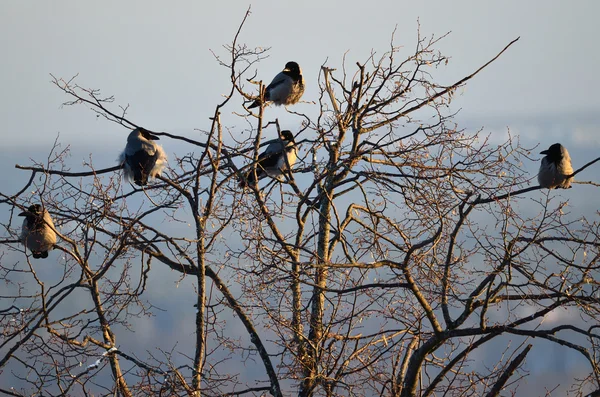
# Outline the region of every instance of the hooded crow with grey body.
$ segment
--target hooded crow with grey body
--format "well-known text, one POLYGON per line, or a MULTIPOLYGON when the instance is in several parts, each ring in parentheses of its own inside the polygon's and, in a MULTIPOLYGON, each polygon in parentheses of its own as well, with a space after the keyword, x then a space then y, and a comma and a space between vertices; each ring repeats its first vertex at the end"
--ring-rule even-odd
MULTIPOLYGON (((265 88, 264 100, 267 102, 273 102, 276 106, 285 105, 289 105, 297 103, 303 95, 305 88, 304 81, 300 67, 296 62, 291 61, 286 64, 284 70, 275 76, 271 83, 265 88)), ((260 100, 255 100, 248 108, 254 108, 260 106, 261 104, 260 100)))
POLYGON ((562 188, 566 189, 571 187, 572 178, 568 178, 569 175, 573 174, 573 169, 571 165, 571 160, 567 149, 559 143, 555 143, 548 149, 539 153, 545 155, 542 159, 538 175, 538 181, 541 187, 550 189, 557 188, 562 188))
MULTIPOLYGON (((281 138, 271 142, 263 152, 259 155, 256 167, 256 175, 259 180, 267 176, 282 181, 285 172, 293 166, 297 158, 297 147, 295 143, 293 134, 288 130, 281 131, 281 138)), ((239 183, 240 187, 245 187, 255 182, 253 171, 248 171, 239 183)))
POLYGON ((34 204, 18 215, 25 217, 22 227, 21 238, 22 243, 30 250, 34 258, 48 258, 48 250, 52 250, 57 241, 56 235, 54 231, 55 227, 49 213, 38 204, 34 204))
POLYGON ((165 153, 161 146, 152 141, 159 140, 159 137, 152 134, 147 130, 142 128, 136 128, 128 135, 126 148, 119 158, 119 162, 124 165, 124 173, 125 179, 129 181, 133 180, 136 185, 141 186, 147 185, 149 178, 153 178, 160 175, 166 163, 167 158, 165 153))

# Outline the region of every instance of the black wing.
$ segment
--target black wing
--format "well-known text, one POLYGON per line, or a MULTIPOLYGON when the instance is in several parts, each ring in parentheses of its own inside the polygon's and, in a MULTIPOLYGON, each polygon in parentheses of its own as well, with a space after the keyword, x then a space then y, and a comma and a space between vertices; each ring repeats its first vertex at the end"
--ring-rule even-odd
POLYGON ((274 90, 276 88, 286 83, 289 83, 294 80, 284 72, 282 72, 275 76, 275 77, 271 83, 266 87, 265 94, 265 99, 267 100, 271 100, 270 96, 270 92, 274 90))
POLYGON ((140 150, 132 155, 126 155, 126 160, 134 174, 134 182, 139 186, 143 186, 147 184, 148 177, 150 172, 154 166, 156 162, 155 156, 151 156, 145 150, 140 150))
MULTIPOLYGON (((268 145, 266 149, 259 155, 256 167, 256 174, 259 180, 267 175, 266 170, 276 168, 280 157, 282 154, 283 145, 281 141, 278 140, 268 145)), ((254 183, 254 174, 251 170, 245 174, 245 180, 240 182, 240 186, 246 186, 249 184, 254 183)))
MULTIPOLYGON (((271 91, 285 83, 294 80, 285 72, 279 72, 275 77, 270 84, 266 87, 265 92, 264 98, 267 102, 271 100, 271 91)), ((257 107, 261 104, 259 100, 256 100, 248 107, 249 109, 257 107)))

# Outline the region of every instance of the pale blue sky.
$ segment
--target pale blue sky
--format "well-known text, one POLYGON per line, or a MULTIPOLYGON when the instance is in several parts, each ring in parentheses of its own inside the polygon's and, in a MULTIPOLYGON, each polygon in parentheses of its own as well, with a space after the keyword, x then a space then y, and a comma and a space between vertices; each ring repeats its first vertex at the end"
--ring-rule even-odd
MULTIPOLYGON (((105 95, 116 95, 116 104, 131 104, 130 117, 138 123, 156 130, 206 128, 214 104, 228 88, 228 75, 213 59, 210 49, 223 53, 221 45, 229 43, 249 3, 245 1, 213 2, 183 1, 172 7, 157 1, 57 2, 0 2, 0 47, 2 51, 0 110, 5 145, 48 144, 58 134, 85 152, 87 141, 121 136, 126 132, 82 109, 60 109, 60 104, 67 98, 49 83, 49 73, 67 78, 79 73, 78 84, 101 89, 105 95)), ((474 70, 517 36, 522 36, 517 45, 470 83, 454 101, 455 109, 462 108, 461 118, 485 121, 492 118, 502 126, 511 126, 511 118, 594 112, 600 108, 600 82, 595 76, 600 64, 597 42, 600 32, 596 19, 600 5, 593 1, 506 1, 493 3, 476 1, 380 1, 372 2, 307 0, 302 2, 259 1, 252 4, 252 14, 240 38, 250 46, 271 47, 270 58, 262 62, 258 75, 268 81, 289 59, 297 60, 303 68, 308 84, 305 100, 316 100, 318 67, 328 58, 330 67, 339 67, 343 54, 348 51, 348 65, 365 60, 372 48, 381 53, 388 45, 391 32, 397 26, 396 43, 414 49, 417 21, 420 17, 422 35, 453 33, 438 46, 452 59, 447 69, 437 71, 441 83, 449 83, 474 70)), ((302 110, 316 113, 316 106, 307 105, 302 110)))

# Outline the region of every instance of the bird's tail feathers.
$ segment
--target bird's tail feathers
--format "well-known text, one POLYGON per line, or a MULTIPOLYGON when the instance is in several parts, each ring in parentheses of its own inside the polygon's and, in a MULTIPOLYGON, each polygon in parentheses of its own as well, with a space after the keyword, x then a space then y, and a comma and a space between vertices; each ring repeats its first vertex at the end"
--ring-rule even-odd
POLYGON ((249 181, 247 180, 245 176, 243 176, 238 179, 238 187, 244 189, 249 186, 249 181))
POLYGON ((253 172, 248 172, 244 174, 239 178, 238 186, 241 188, 247 188, 255 183, 255 180, 253 172))
POLYGON ((143 171, 141 167, 132 168, 128 163, 124 163, 124 179, 128 182, 132 182, 139 186, 143 186, 147 185, 148 179, 148 174, 143 171))
MULTIPOLYGON (((249 170, 240 177, 239 181, 238 186, 242 188, 247 188, 250 186, 255 184, 256 180, 254 176, 255 174, 251 171, 253 170, 249 170)), ((263 179, 266 175, 264 171, 260 165, 258 165, 256 171, 256 175, 258 179, 259 180, 263 179)))
POLYGON ((134 183, 139 186, 143 186, 147 185, 148 181, 148 179, 147 175, 141 172, 136 172, 134 178, 134 183))

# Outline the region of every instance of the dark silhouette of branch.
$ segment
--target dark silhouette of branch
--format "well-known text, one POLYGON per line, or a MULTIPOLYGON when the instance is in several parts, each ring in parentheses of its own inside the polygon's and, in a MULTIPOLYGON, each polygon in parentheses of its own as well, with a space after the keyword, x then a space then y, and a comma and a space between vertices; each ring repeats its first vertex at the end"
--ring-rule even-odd
POLYGON ((499 378, 495 383, 491 390, 486 395, 486 397, 497 397, 500 393, 504 387, 506 383, 513 374, 519 367, 533 346, 530 343, 524 350, 515 357, 499 378))
POLYGON ((506 50, 520 39, 520 35, 507 45, 494 57, 474 72, 458 81, 446 88, 428 97, 426 101, 423 101, 412 107, 382 122, 374 124, 374 125, 368 128, 364 128, 361 132, 367 132, 375 130, 408 115, 413 112, 424 107, 437 99, 451 92, 474 77, 484 69, 500 57, 506 50))
POLYGON ((35 173, 42 173, 52 175, 58 175, 66 177, 74 177, 93 176, 106 173, 117 171, 123 168, 123 165, 119 165, 112 167, 103 169, 84 172, 71 172, 55 170, 47 169, 40 167, 23 166, 16 164, 15 168, 23 170, 27 170, 32 171, 35 173))

